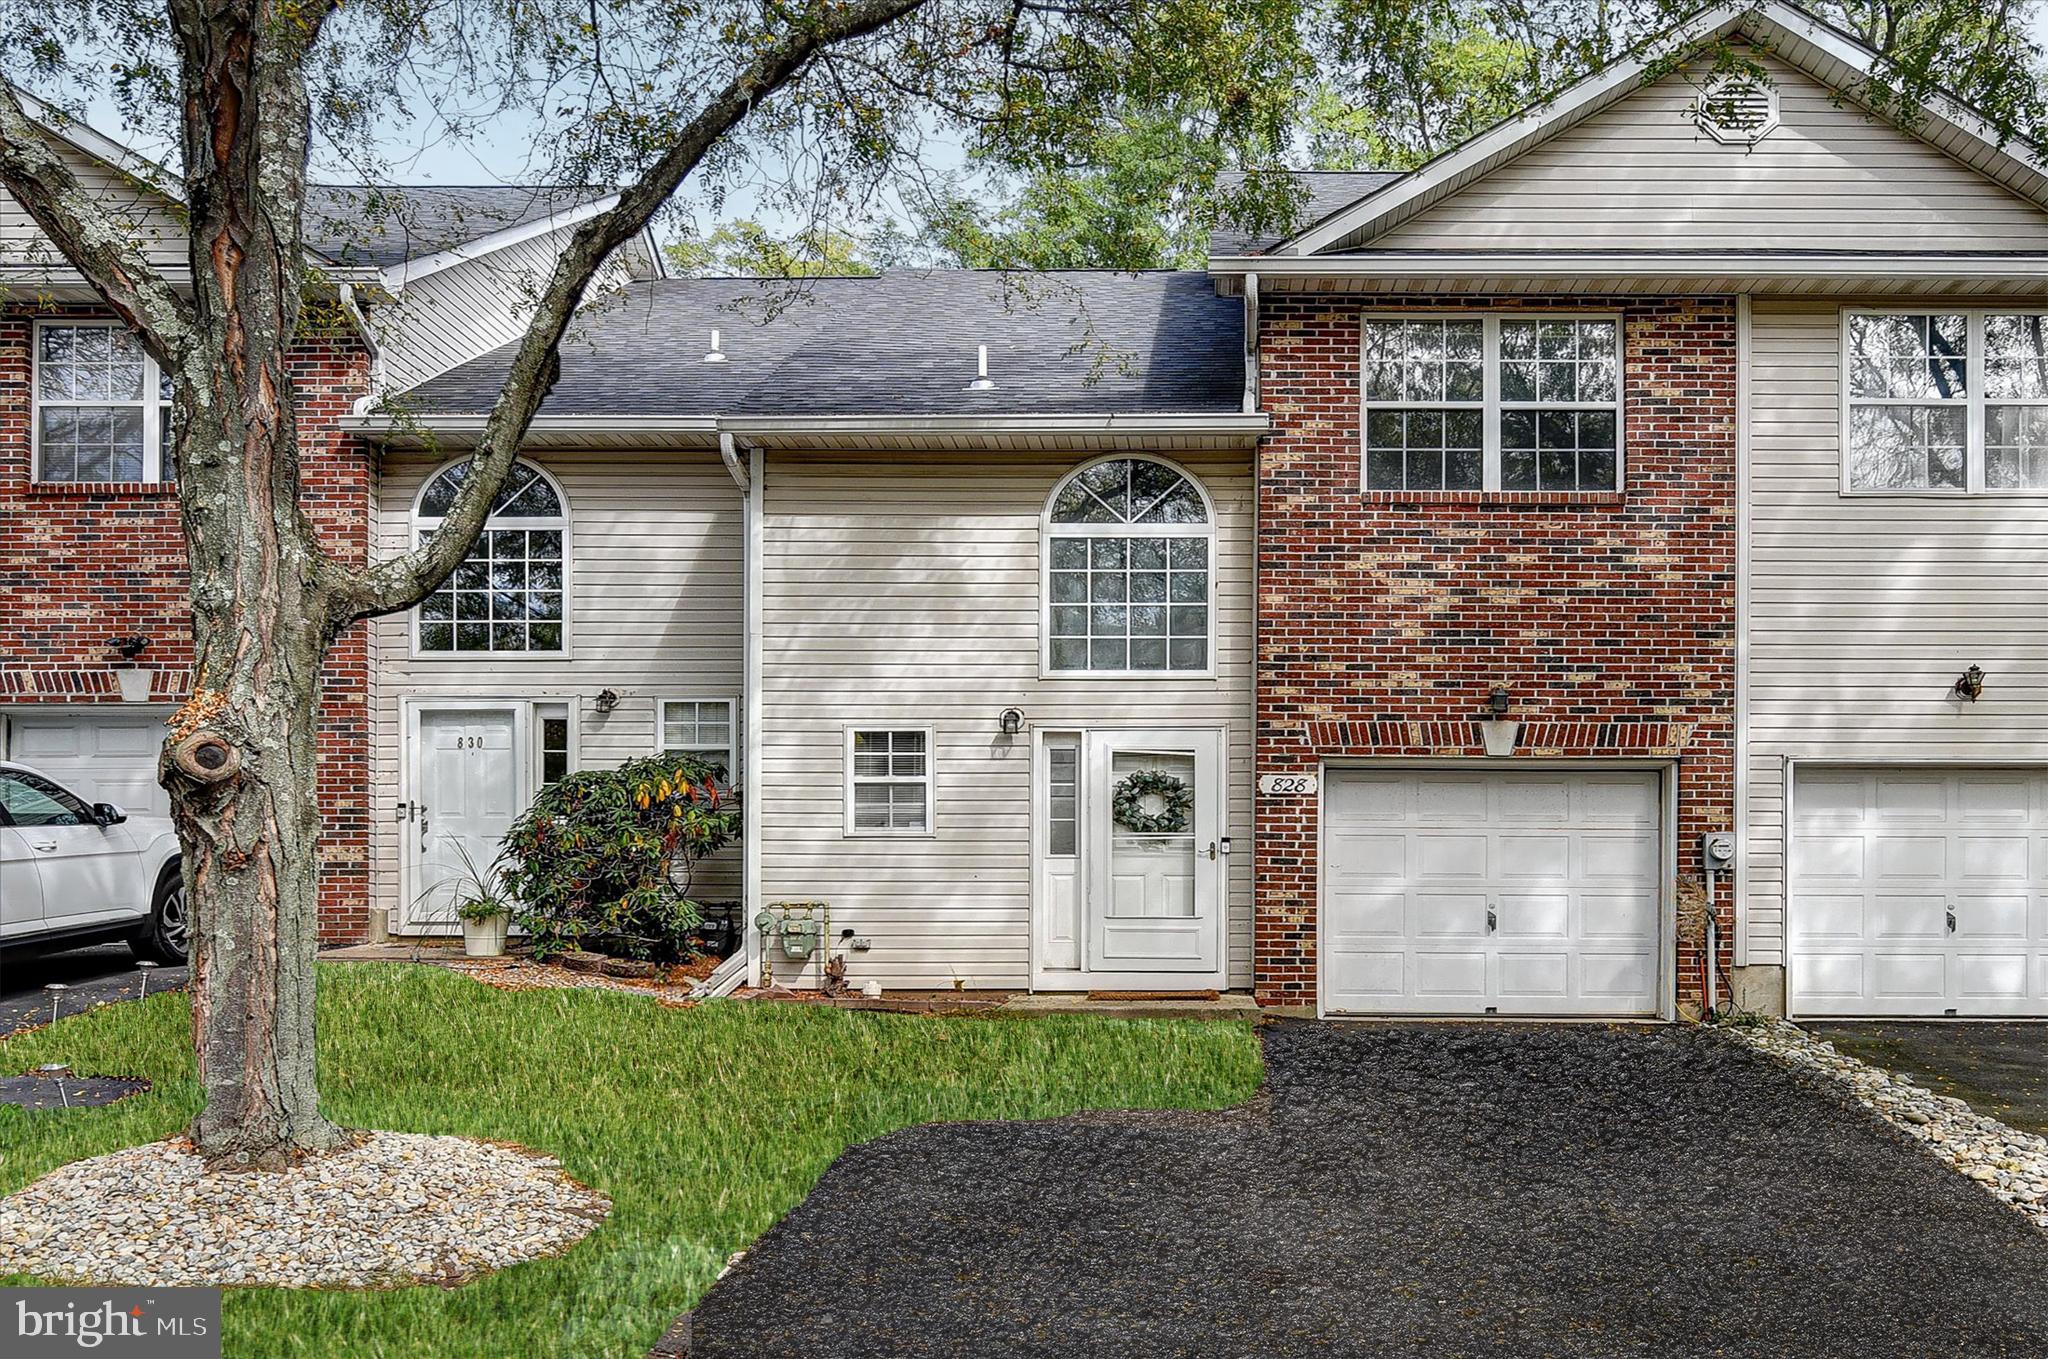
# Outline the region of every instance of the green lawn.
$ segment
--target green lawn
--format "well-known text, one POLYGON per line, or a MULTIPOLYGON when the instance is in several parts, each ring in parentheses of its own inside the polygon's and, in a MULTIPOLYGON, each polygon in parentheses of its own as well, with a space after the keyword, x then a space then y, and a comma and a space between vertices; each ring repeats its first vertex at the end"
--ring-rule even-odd
MULTIPOLYGON (((613 1197, 612 1217, 564 1257, 520 1266, 454 1290, 416 1288, 375 1294, 245 1290, 227 1296, 224 1323, 228 1356, 350 1355, 352 1359, 640 1356, 713 1279, 725 1260, 800 1200, 845 1146, 932 1120, 1049 1118, 1087 1107, 1214 1108, 1248 1099, 1262 1075, 1256 1043, 1243 1023, 1056 1019, 937 1019, 843 1012, 807 1005, 715 1002, 685 1012, 602 991, 501 993, 436 968, 338 963, 320 969, 321 1076, 328 1114, 351 1126, 508 1139, 556 1154, 571 1175, 613 1197)), ((61 1058, 82 1072, 147 1076, 154 1091, 104 1109, 34 1113, 0 1105, 0 1193, 11 1192, 63 1162, 178 1133, 198 1108, 185 997, 170 994, 66 1019, 54 1028, 0 1042, 0 1074, 61 1058)))

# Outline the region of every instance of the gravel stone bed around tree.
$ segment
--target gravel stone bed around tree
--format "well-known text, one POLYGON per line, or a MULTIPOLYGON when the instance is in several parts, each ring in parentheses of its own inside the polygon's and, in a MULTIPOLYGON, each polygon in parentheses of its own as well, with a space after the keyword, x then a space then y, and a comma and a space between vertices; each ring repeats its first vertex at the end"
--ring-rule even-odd
POLYGON ((1927 1151, 2048 1231, 2048 1139, 2014 1128, 1994 1118, 1979 1115, 1962 1099, 1939 1095, 1839 1051, 1834 1044, 1816 1038, 1789 1022, 1732 1026, 1725 1031, 1773 1057, 1842 1081, 1857 1099, 1913 1139, 1927 1151))
POLYGON ((66 1165, 0 1202, 0 1274, 19 1273, 63 1283, 142 1286, 233 1285, 377 1289, 423 1283, 450 1285, 524 1261, 561 1254, 593 1230, 611 1209, 608 1198, 569 1179, 554 1159, 523 1149, 460 1137, 371 1132, 357 1144, 283 1172, 207 1172, 182 1139, 149 1144, 66 1165))

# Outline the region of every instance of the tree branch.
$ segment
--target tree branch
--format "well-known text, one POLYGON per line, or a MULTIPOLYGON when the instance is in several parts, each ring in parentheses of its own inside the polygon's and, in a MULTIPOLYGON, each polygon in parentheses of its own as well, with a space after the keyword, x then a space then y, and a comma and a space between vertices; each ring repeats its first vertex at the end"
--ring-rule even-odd
POLYGON ((800 74, 810 60, 833 45, 858 39, 918 9, 927 0, 822 0, 802 27, 764 45, 747 67, 694 116, 651 170, 623 191, 617 204, 578 227, 543 291, 468 464, 470 471, 429 543, 362 571, 348 571, 330 563, 330 622, 336 629, 354 620, 411 607, 439 586, 471 551, 533 419, 559 376, 559 345, 591 280, 616 249, 644 229, 704 156, 762 100, 800 74))
POLYGON ((192 307, 143 256, 126 230, 79 180, 45 134, 27 114, 13 88, 0 80, 0 183, 15 197, 62 254, 126 323, 140 332, 159 357, 173 356, 183 344, 192 323, 192 307))

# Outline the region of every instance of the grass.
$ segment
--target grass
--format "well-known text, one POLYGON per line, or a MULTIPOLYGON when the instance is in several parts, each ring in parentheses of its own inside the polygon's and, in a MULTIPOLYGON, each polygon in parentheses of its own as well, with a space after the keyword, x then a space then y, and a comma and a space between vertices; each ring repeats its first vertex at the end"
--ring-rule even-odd
MULTIPOLYGON (((640 1356, 710 1284, 725 1260, 797 1204, 843 1148, 918 1123, 939 1120, 1048 1118, 1091 1107, 1215 1108, 1248 1099, 1262 1073, 1248 1025, 1213 1021, 1177 1023, 1080 1017, 945 1019, 845 1012, 815 1006, 717 1002, 682 1011, 603 991, 498 992, 436 968, 334 963, 320 967, 320 1065, 325 1111, 347 1126, 508 1139, 558 1155, 569 1174, 613 1197, 612 1217, 564 1256, 516 1267, 456 1289, 416 1288, 378 1293, 237 1289, 224 1300, 227 1356, 350 1355, 352 1359, 640 1356)), ((12 1192, 64 1162, 179 1133, 198 1109, 185 996, 170 994, 99 1010, 0 1043, 0 1074, 62 1058, 83 1073, 147 1076, 152 1092, 102 1109, 30 1113, 0 1105, 0 1193, 12 1192)))

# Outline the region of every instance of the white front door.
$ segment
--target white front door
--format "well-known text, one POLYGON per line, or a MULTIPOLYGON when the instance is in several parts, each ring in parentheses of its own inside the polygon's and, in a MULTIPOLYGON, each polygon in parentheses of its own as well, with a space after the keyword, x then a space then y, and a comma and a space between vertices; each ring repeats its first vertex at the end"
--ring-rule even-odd
POLYGON ((410 847, 405 921, 411 927, 454 927, 456 906, 471 888, 472 877, 487 871, 501 852, 500 841, 527 803, 527 780, 519 709, 514 706, 416 710, 411 818, 405 827, 410 847))
POLYGON ((1796 777, 1791 875, 1789 1003, 1794 1015, 2048 1016, 2048 774, 2011 769, 1801 769, 1796 777))
POLYGON ((1212 985, 1221 967, 1224 865, 1220 797, 1222 740, 1219 731, 1088 732, 1083 743, 1085 771, 1083 880, 1087 926, 1084 962, 1088 985, 1136 989, 1158 985, 1212 985))
POLYGON ((1321 988, 1326 1013, 1379 1014, 1648 1016, 1659 1010, 1663 864, 1659 773, 1478 768, 1467 771, 1330 770, 1323 789, 1321 988))

